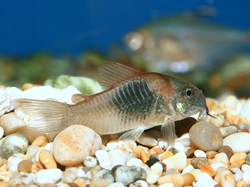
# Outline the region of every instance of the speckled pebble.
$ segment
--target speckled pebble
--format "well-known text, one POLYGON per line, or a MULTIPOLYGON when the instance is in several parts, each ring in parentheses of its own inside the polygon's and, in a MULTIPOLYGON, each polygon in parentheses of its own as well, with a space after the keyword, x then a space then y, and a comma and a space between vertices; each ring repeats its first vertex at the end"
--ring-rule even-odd
POLYGON ((241 132, 239 133, 232 134, 223 139, 223 145, 227 145, 231 147, 234 153, 239 152, 249 152, 250 150, 250 144, 244 142, 250 142, 250 133, 241 132))
POLYGON ((110 170, 104 169, 99 171, 93 176, 93 179, 97 178, 101 178, 104 179, 110 183, 108 184, 112 184, 114 181, 114 177, 111 172, 110 170))
POLYGON ((147 178, 146 177, 147 175, 145 170, 139 167, 133 166, 119 166, 114 172, 115 181, 117 182, 121 182, 125 185, 129 185, 129 184, 134 182, 138 180, 142 180, 147 178))
POLYGON ((208 159, 205 157, 196 157, 198 158, 193 158, 191 161, 191 166, 192 164, 194 168, 199 169, 200 169, 203 164, 205 163, 209 164, 208 159))
POLYGON ((57 164, 54 159, 53 155, 47 150, 41 150, 40 154, 39 155, 39 160, 46 169, 55 169, 57 168, 57 164))
POLYGON ((72 166, 83 162, 83 159, 87 156, 93 156, 97 150, 101 148, 102 144, 102 141, 100 136, 91 129, 82 125, 72 125, 64 130, 58 134, 54 140, 53 147, 54 156, 56 161, 60 164, 66 166, 72 166))
POLYGON ((191 142, 198 148, 204 151, 214 150, 215 151, 219 149, 222 145, 223 138, 220 132, 216 126, 208 122, 202 121, 201 121, 193 125, 189 131, 191 142))
POLYGON ((83 162, 86 167, 95 167, 97 164, 98 163, 96 158, 91 156, 87 156, 84 158, 84 162, 83 162))

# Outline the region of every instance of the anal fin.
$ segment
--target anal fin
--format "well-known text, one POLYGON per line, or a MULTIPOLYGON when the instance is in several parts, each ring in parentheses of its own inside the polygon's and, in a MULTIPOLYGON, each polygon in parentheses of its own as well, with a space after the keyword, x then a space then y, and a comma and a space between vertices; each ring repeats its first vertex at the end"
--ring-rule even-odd
POLYGON ((168 146, 173 147, 174 147, 175 141, 175 122, 172 120, 168 120, 165 122, 166 123, 162 125, 161 130, 162 136, 164 140, 168 143, 168 146))
POLYGON ((134 141, 138 139, 140 137, 144 130, 143 128, 135 128, 137 129, 130 130, 122 135, 118 140, 121 141, 125 141, 130 140, 134 141))

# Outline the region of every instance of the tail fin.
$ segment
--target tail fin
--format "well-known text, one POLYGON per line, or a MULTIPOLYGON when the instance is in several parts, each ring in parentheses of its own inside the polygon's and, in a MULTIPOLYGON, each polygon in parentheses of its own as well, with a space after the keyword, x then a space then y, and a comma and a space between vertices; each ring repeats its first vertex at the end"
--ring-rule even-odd
POLYGON ((11 104, 21 111, 29 116, 33 119, 30 124, 22 128, 18 131, 28 137, 32 137, 42 135, 46 133, 56 132, 60 132, 68 126, 68 117, 69 105, 59 102, 48 100, 43 100, 23 99, 16 99, 12 101, 11 100, 11 104))

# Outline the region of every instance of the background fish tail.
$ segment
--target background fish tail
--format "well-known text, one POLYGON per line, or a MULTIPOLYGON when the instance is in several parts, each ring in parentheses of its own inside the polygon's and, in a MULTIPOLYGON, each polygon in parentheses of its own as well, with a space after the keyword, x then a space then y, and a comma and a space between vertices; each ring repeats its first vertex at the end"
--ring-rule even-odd
MULTIPOLYGON (((46 133, 51 133, 55 134, 61 131, 67 127, 69 123, 69 114, 68 116, 69 111, 70 105, 69 105, 59 102, 48 100, 43 100, 21 99, 16 99, 11 102, 12 106, 13 104, 17 109, 26 114, 32 118, 30 123, 27 123, 27 125, 19 130, 20 133, 22 133, 28 137, 31 136, 37 136, 42 135, 46 133)), ((15 112, 18 113, 18 111, 15 112)))

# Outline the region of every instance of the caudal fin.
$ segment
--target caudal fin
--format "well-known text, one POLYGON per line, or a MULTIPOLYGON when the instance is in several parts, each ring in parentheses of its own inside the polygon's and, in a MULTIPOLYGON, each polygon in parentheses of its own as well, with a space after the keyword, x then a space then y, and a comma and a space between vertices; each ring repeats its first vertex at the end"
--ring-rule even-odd
POLYGON ((16 99, 10 102, 16 108, 22 112, 26 114, 32 118, 30 123, 29 123, 18 131, 28 137, 31 136, 37 136, 42 135, 46 133, 59 132, 66 128, 68 125, 68 112, 69 108, 68 105, 63 103, 49 100, 43 100, 23 99, 16 99))

